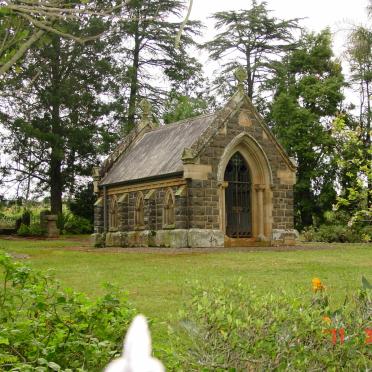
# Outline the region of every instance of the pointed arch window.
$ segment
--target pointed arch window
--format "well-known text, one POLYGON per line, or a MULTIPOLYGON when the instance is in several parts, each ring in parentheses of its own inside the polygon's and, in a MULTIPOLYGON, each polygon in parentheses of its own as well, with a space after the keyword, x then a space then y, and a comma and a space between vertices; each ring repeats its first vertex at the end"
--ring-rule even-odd
POLYGON ((165 228, 174 228, 175 226, 175 197, 172 189, 168 189, 165 195, 164 201, 163 216, 163 224, 165 228))
POLYGON ((144 227, 144 197, 142 192, 138 192, 136 199, 135 206, 135 227, 138 229, 140 229, 144 227))
POLYGON ((109 206, 109 229, 110 231, 114 231, 118 229, 118 204, 117 197, 118 196, 115 195, 111 196, 109 206))
POLYGON ((236 238, 246 238, 252 236, 251 195, 251 180, 250 171, 246 162, 240 152, 236 152, 231 158, 226 167, 224 179, 228 184, 225 193, 226 223, 226 233, 229 237, 236 238))

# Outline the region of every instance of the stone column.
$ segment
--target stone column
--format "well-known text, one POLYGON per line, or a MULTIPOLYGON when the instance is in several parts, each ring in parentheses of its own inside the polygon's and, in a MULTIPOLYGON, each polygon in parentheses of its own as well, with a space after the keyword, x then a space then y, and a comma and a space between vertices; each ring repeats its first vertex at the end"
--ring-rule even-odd
POLYGON ((256 213, 257 219, 257 226, 258 236, 257 236, 260 241, 266 240, 266 238, 264 234, 264 195, 265 187, 264 185, 256 184, 255 186, 257 205, 257 215, 256 213))
POLYGON ((223 181, 218 184, 219 190, 219 206, 220 230, 222 230, 225 235, 226 231, 226 215, 225 196, 225 190, 228 186, 228 182, 227 181, 223 181))
POLYGON ((47 226, 47 236, 50 238, 54 238, 59 237, 59 233, 60 233, 59 229, 57 227, 57 223, 58 217, 59 216, 50 214, 46 216, 47 226))

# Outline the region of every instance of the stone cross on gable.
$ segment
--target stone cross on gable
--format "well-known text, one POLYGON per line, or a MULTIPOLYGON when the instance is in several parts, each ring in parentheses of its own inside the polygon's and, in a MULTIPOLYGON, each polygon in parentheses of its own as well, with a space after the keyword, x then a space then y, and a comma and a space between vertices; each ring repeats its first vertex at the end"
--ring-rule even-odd
POLYGON ((244 88, 244 81, 247 80, 248 75, 247 74, 246 70, 242 67, 240 66, 235 70, 234 75, 236 79, 238 82, 238 90, 242 92, 243 92, 244 88))

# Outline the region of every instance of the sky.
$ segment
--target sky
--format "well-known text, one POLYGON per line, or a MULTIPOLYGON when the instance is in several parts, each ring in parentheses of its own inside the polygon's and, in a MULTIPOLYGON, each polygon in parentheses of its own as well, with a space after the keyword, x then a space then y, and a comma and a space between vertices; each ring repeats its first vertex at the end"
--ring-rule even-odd
MULTIPOLYGON (((274 16, 285 19, 294 18, 306 18, 300 23, 310 30, 318 31, 328 26, 336 36, 335 47, 339 52, 342 45, 341 38, 337 36, 352 23, 367 23, 367 17, 366 8, 369 2, 368 0, 285 0, 266 0, 269 9, 273 11, 274 16)), ((212 14, 219 11, 247 9, 251 5, 251 0, 194 0, 191 15, 191 19, 200 20, 207 25, 208 29, 204 32, 207 39, 213 35, 213 21, 207 18, 212 14)))
MULTIPOLYGON (((272 11, 272 16, 283 19, 301 18, 300 25, 310 31, 320 31, 328 26, 331 30, 333 38, 333 50, 336 57, 342 58, 344 51, 347 34, 351 29, 352 25, 359 24, 368 25, 367 13, 366 9, 370 1, 368 0, 266 0, 268 9, 272 11)), ((249 9, 252 0, 193 0, 193 5, 190 20, 200 20, 206 27, 203 31, 202 42, 212 39, 216 33, 213 27, 214 22, 210 17, 213 13, 221 11, 249 9)), ((204 72, 208 77, 212 77, 215 70, 218 69, 218 63, 210 61, 206 52, 199 52, 198 57, 204 67, 204 72)), ((347 90, 345 93, 347 100, 357 103, 357 96, 351 90, 347 90)), ((348 75, 348 65, 343 61, 343 70, 345 75, 348 75)), ((371 19, 368 24, 371 28, 371 19)))
MULTIPOLYGON (((273 10, 272 15, 282 19, 299 18, 305 18, 299 23, 303 26, 312 31, 320 31, 326 27, 330 27, 334 37, 334 51, 336 56, 340 57, 343 51, 346 33, 352 24, 367 24, 367 14, 366 10, 369 0, 266 0, 269 9, 273 10)), ((206 28, 203 32, 203 37, 201 41, 206 41, 211 39, 215 34, 213 27, 213 21, 209 17, 214 13, 220 11, 246 9, 250 7, 251 0, 193 0, 193 6, 190 19, 202 21, 206 28)), ((199 57, 205 68, 207 75, 217 66, 210 62, 206 53, 199 53, 199 57)), ((347 97, 352 101, 353 96, 350 91, 347 97)))

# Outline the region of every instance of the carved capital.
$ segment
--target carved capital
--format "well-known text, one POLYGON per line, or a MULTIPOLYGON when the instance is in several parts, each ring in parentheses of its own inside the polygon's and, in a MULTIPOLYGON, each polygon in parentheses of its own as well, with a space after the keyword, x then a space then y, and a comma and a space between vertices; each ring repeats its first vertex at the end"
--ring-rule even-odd
POLYGON ((266 185, 262 184, 255 184, 254 187, 256 191, 264 191, 266 189, 266 185))
POLYGON ((218 187, 224 189, 226 189, 228 186, 228 182, 226 181, 222 181, 218 183, 218 187))

